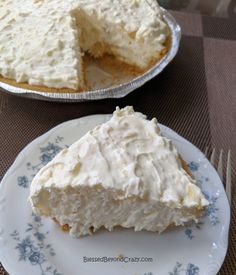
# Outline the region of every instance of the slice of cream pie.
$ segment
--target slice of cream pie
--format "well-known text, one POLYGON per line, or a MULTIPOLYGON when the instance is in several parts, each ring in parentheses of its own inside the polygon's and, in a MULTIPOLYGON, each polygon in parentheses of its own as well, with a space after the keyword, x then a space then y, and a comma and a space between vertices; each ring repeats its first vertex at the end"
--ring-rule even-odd
POLYGON ((170 140, 162 135, 156 119, 147 120, 145 115, 134 111, 132 107, 121 109, 117 108, 112 117, 109 121, 94 128, 68 148, 61 151, 55 158, 39 171, 32 182, 29 200, 35 213, 39 215, 48 216, 56 220, 63 228, 67 228, 73 237, 78 237, 92 233, 103 227, 111 231, 115 226, 121 226, 127 228, 132 228, 136 231, 144 230, 161 232, 171 226, 181 225, 191 220, 198 220, 208 203, 194 179, 189 175, 186 167, 181 160, 176 148, 170 140))

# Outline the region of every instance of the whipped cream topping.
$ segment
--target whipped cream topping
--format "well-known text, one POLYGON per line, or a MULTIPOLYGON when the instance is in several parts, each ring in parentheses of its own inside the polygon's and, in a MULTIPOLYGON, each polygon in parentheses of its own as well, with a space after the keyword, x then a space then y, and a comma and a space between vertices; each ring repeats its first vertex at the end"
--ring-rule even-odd
POLYGON ((196 183, 181 166, 177 150, 173 143, 167 138, 161 135, 156 119, 150 121, 143 115, 134 111, 132 107, 127 107, 122 109, 117 108, 112 117, 108 122, 98 126, 69 147, 61 152, 38 173, 34 179, 31 186, 31 196, 37 194, 41 189, 55 187, 60 189, 64 189, 68 186, 74 187, 78 186, 95 187, 101 185, 104 189, 108 189, 115 192, 116 199, 130 198, 135 196, 153 201, 157 201, 165 203, 172 208, 184 206, 189 208, 194 207, 201 208, 208 204, 196 183))
POLYGON ((9 78, 14 79, 18 82, 27 82, 33 85, 44 85, 50 87, 61 88, 66 87, 75 89, 84 87, 83 68, 81 58, 82 52, 88 51, 95 55, 101 55, 107 52, 115 55, 127 63, 137 66, 143 69, 148 66, 151 61, 159 56, 164 47, 164 43, 169 35, 168 25, 163 21, 161 12, 156 0, 137 0, 133 1, 121 0, 101 0, 98 5, 96 0, 70 0, 66 1, 52 0, 1 0, 0 5, 0 75, 9 78))
POLYGON ((162 135, 155 119, 150 121, 143 115, 134 111, 132 107, 121 109, 117 108, 112 117, 109 121, 96 127, 68 148, 61 151, 55 158, 39 171, 32 181, 29 200, 34 212, 38 215, 48 216, 57 220, 59 224, 68 226, 70 235, 77 237, 93 233, 103 226, 111 231, 117 225, 127 228, 133 227, 135 231, 146 230, 160 233, 172 225, 182 225, 186 222, 192 220, 196 221, 208 204, 196 183, 181 166, 177 149, 170 140, 162 135))
POLYGON ((78 25, 81 26, 82 35, 81 46, 84 51, 90 51, 98 43, 107 45, 100 54, 101 55, 103 51, 112 53, 120 59, 132 65, 134 65, 144 70, 153 60, 158 58, 161 52, 165 48, 164 44, 170 33, 167 25, 163 19, 161 10, 156 0, 142 0, 138 1, 116 0, 103 0, 97 5, 97 0, 79 0, 81 1, 73 1, 76 12, 78 25))
POLYGON ((78 36, 78 32, 75 26, 75 19, 69 13, 65 16, 64 12, 60 12, 57 1, 52 1, 46 5, 44 1, 32 1, 28 0, 24 1, 1 1, 0 6, 1 15, 0 24, 0 75, 9 78, 14 79, 18 82, 26 82, 32 85, 44 85, 50 87, 60 88, 64 87, 73 88, 77 88, 80 82, 80 88, 84 86, 78 36))

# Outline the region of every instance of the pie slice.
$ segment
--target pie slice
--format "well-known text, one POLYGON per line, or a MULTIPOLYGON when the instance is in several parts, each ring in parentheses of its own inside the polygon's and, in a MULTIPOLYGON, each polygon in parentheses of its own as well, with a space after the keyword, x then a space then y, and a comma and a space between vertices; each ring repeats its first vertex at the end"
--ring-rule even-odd
POLYGON ((35 213, 39 215, 48 216, 55 220, 74 237, 78 237, 92 233, 103 227, 111 231, 115 226, 121 226, 125 228, 132 228, 136 231, 144 230, 161 232, 171 226, 178 226, 192 220, 197 221, 203 212, 208 203, 195 181, 188 173, 186 167, 181 160, 176 148, 170 140, 162 135, 155 118, 150 121, 142 114, 134 111, 132 107, 121 109, 117 108, 112 117, 109 121, 94 128, 68 148, 61 151, 55 158, 39 171, 32 182, 29 200, 35 213))

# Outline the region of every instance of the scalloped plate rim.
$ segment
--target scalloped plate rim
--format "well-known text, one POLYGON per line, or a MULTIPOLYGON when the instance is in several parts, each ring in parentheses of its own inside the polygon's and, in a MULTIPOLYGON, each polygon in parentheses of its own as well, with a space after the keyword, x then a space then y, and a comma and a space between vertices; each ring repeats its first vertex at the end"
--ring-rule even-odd
MULTIPOLYGON (((52 128, 43 134, 37 137, 32 141, 25 146, 19 153, 14 161, 3 177, 0 184, 0 202, 3 197, 4 192, 6 179, 17 169, 20 164, 20 161, 26 157, 27 152, 31 150, 34 145, 42 143, 43 141, 47 139, 57 131, 62 128, 62 129, 66 126, 70 127, 70 124, 76 123, 80 123, 84 121, 96 118, 103 118, 109 119, 111 116, 111 114, 94 114, 96 115, 91 115, 78 118, 63 122, 52 128)), ((228 246, 228 235, 230 223, 230 218, 231 214, 230 209, 225 191, 222 184, 220 187, 222 194, 225 198, 227 202, 228 214, 228 223, 224 225, 224 235, 225 247, 220 248, 225 250, 223 251, 217 261, 221 261, 215 263, 215 267, 211 274, 217 274, 224 261, 227 252, 228 246)), ((195 149, 198 153, 213 169, 215 175, 218 179, 220 183, 221 181, 216 171, 212 166, 208 160, 200 150, 194 145, 189 141, 168 127, 159 123, 158 123, 162 129, 176 136, 178 140, 183 141, 195 149)), ((14 265, 6 258, 2 252, 2 249, 0 249, 0 261, 9 274, 19 274, 14 271, 17 266, 13 268, 14 265)), ((0 213, 0 221, 1 219, 1 211, 0 213)), ((1 240, 1 233, 0 238, 1 240)))

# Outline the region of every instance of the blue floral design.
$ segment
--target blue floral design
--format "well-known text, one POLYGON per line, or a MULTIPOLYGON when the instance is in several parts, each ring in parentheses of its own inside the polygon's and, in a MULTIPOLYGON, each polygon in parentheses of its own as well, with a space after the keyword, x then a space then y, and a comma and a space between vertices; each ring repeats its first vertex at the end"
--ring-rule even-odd
POLYGON ((199 163, 192 161, 188 164, 189 169, 193 172, 199 171, 198 170, 200 166, 199 163))
MULTIPOLYGON (((202 191, 209 203, 209 205, 206 209, 205 215, 202 218, 195 226, 197 229, 201 229, 202 227, 205 223, 205 217, 207 217, 210 222, 211 225, 214 226, 215 226, 220 223, 220 221, 218 215, 219 208, 216 205, 218 198, 218 196, 210 195, 205 191, 202 191)), ((187 236, 186 232, 185 233, 187 236)))
POLYGON ((20 238, 20 233, 16 230, 10 235, 17 243, 15 248, 19 253, 19 261, 23 261, 28 262, 33 266, 38 266, 40 269, 42 275, 63 275, 57 271, 57 269, 47 265, 43 251, 47 251, 48 255, 54 256, 56 255, 54 250, 50 244, 45 243, 46 236, 49 232, 42 232, 43 225, 40 218, 34 214, 32 214, 33 219, 33 223, 28 223, 25 232, 29 234, 25 238, 20 238))
POLYGON ((196 266, 191 263, 189 263, 187 267, 186 274, 187 275, 198 275, 200 270, 199 267, 196 266))
POLYGON ((41 253, 37 251, 34 251, 29 257, 29 261, 30 261, 32 265, 38 265, 36 264, 41 265, 45 260, 44 255, 41 253))
POLYGON ((67 145, 62 144, 62 143, 64 139, 63 137, 57 136, 54 140, 54 142, 50 142, 48 143, 44 146, 39 148, 40 150, 39 160, 37 164, 33 164, 29 162, 27 164, 27 170, 33 173, 29 176, 24 175, 17 178, 17 182, 18 186, 25 188, 25 189, 29 187, 31 182, 33 178, 39 170, 56 156, 63 148, 68 147, 67 145))
POLYGON ((190 240, 192 240, 195 236, 193 228, 200 229, 201 229, 204 224, 205 224, 206 220, 207 217, 209 221, 212 226, 216 226, 220 221, 218 217, 218 207, 216 206, 218 198, 218 196, 214 195, 210 195, 208 192, 204 191, 204 186, 209 182, 209 178, 201 175, 198 175, 198 171, 201 164, 196 162, 192 161, 188 164, 188 165, 192 172, 193 172, 197 179, 197 184, 202 191, 205 197, 209 202, 209 206, 206 209, 205 215, 203 216, 197 224, 188 225, 185 229, 184 232, 185 236, 190 240))
POLYGON ((29 186, 29 181, 27 177, 26 176, 22 176, 17 178, 17 182, 18 186, 25 188, 28 188, 29 186))
POLYGON ((20 253, 20 255, 19 260, 23 260, 26 261, 29 256, 33 253, 33 249, 34 249, 32 245, 30 237, 29 236, 27 237, 26 238, 22 240, 22 242, 17 244, 16 249, 18 249, 20 253))
POLYGON ((43 241, 45 239, 45 235, 39 232, 37 232, 33 235, 40 241, 43 241))
POLYGON ((52 142, 47 143, 44 147, 40 147, 40 152, 39 161, 41 161, 37 164, 32 165, 29 161, 29 163, 27 163, 27 169, 30 170, 37 172, 41 167, 45 165, 55 157, 63 148, 67 147, 67 146, 59 144, 63 139, 63 138, 58 136, 54 141, 54 143, 52 142))
POLYGON ((184 233, 189 240, 191 240, 195 237, 193 228, 195 228, 199 230, 200 229, 202 229, 202 226, 205 224, 201 219, 198 223, 194 223, 190 225, 187 226, 184 232, 184 233))
POLYGON ((185 234, 187 237, 188 238, 191 240, 194 238, 193 232, 191 228, 186 228, 185 230, 185 234))
POLYGON ((176 262, 176 264, 173 269, 174 270, 168 273, 170 275, 183 275, 181 274, 190 275, 199 275, 199 271, 200 271, 199 267, 198 267, 195 265, 191 263, 190 262, 187 266, 187 268, 183 268, 183 264, 179 262, 176 262))
POLYGON ((197 181, 197 185, 201 188, 199 189, 203 189, 203 185, 209 181, 209 178, 204 176, 198 176, 196 180, 197 181))
POLYGON ((216 205, 218 198, 218 196, 213 196, 209 195, 206 191, 204 192, 203 192, 207 200, 209 201, 209 205, 206 210, 206 215, 210 221, 211 225, 215 226, 216 225, 220 222, 217 214, 218 214, 219 209, 216 205))
POLYGON ((42 154, 40 157, 40 158, 42 165, 45 165, 50 161, 60 152, 62 148, 59 146, 53 143, 49 142, 47 145, 47 146, 40 148, 40 150, 42 154))

